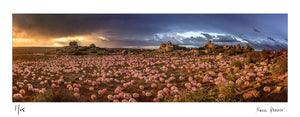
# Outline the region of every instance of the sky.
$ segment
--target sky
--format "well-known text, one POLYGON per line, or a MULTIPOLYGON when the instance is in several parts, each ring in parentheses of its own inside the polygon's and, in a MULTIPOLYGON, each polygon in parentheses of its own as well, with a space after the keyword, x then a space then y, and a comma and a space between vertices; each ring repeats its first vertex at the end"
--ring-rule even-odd
POLYGON ((243 43, 268 44, 271 40, 275 44, 282 44, 287 46, 288 33, 287 32, 287 23, 288 14, 13 14, 13 47, 58 47, 67 46, 70 41, 74 40, 78 41, 79 45, 86 46, 92 43, 99 47, 112 48, 126 48, 130 47, 137 48, 157 47, 161 43, 170 40, 175 44, 184 45, 191 45, 200 46, 208 40, 214 40, 213 42, 231 43, 235 42, 239 43, 243 43))

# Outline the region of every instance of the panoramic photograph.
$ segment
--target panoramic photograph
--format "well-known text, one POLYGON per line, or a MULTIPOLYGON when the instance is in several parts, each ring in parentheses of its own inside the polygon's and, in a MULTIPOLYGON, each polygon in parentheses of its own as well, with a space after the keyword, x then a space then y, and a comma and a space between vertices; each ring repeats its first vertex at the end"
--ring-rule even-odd
POLYGON ((12 102, 150 102, 154 103, 159 102, 288 102, 288 14, 283 14, 12 14, 12 87, 12 102))

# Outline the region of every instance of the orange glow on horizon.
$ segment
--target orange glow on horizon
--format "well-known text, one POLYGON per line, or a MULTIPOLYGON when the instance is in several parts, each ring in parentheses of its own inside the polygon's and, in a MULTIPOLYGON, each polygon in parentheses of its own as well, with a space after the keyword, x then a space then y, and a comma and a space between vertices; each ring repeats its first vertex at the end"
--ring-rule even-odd
POLYGON ((57 38, 45 40, 32 39, 26 38, 13 38, 13 47, 60 47, 67 46, 68 42, 75 40, 78 41, 83 41, 84 39, 84 37, 80 36, 76 36, 74 37, 67 37, 57 38))

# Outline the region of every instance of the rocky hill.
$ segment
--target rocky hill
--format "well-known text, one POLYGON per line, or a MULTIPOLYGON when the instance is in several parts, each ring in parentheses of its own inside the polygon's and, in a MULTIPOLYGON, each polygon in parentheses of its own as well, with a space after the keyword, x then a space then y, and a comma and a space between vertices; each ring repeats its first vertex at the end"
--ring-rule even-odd
POLYGON ((159 48, 158 51, 161 52, 168 52, 176 50, 180 50, 187 49, 185 47, 181 47, 177 45, 171 43, 171 41, 169 41, 165 44, 166 43, 161 43, 159 48))
POLYGON ((69 46, 66 46, 62 48, 59 48, 55 51, 59 54, 66 54, 79 55, 83 55, 93 53, 97 53, 98 50, 101 50, 101 48, 95 46, 95 44, 90 44, 90 46, 79 46, 77 42, 78 41, 71 41, 70 43, 69 41, 69 46))

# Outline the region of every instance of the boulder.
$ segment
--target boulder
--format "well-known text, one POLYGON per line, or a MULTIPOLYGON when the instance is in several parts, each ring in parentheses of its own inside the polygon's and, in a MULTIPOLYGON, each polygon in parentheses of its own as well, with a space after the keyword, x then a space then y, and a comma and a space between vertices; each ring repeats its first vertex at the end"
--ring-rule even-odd
POLYGON ((248 43, 244 46, 244 49, 250 49, 250 47, 248 43))
POLYGON ((231 48, 229 47, 231 46, 225 45, 224 44, 223 49, 227 50, 231 48))
POLYGON ((240 44, 238 44, 234 47, 237 49, 241 49, 242 47, 241 48, 240 44))
POLYGON ((179 48, 179 46, 171 43, 171 41, 168 41, 166 44, 162 43, 161 43, 159 48, 158 51, 163 52, 169 52, 174 50, 178 50, 179 48))
POLYGON ((205 44, 204 45, 203 47, 206 48, 210 48, 215 44, 212 44, 210 40, 205 44))

